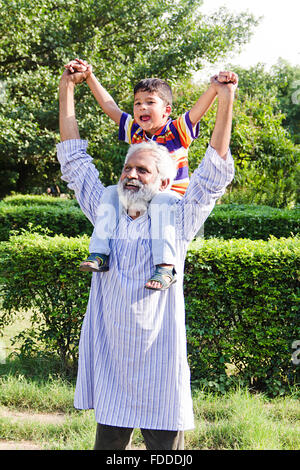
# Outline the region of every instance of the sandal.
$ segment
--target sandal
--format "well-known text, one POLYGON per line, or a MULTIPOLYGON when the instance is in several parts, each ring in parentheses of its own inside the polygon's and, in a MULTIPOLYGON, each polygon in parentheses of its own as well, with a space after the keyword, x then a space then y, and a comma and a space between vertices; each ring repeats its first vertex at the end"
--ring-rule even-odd
POLYGON ((150 287, 145 285, 145 288, 149 289, 154 290, 162 291, 167 289, 173 284, 177 281, 176 275, 176 271, 174 267, 170 269, 165 267, 157 266, 156 265, 156 269, 152 277, 148 280, 146 284, 151 281, 156 281, 160 283, 162 287, 158 288, 150 287))
POLYGON ((79 269, 80 271, 89 272, 101 272, 108 271, 109 269, 109 256, 104 254, 92 253, 86 260, 80 263, 79 269))

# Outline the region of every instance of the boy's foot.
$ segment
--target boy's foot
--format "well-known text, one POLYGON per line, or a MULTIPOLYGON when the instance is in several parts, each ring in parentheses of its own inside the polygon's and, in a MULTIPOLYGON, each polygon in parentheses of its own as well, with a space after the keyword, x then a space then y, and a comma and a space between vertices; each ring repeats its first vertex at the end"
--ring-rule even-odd
POLYGON ((153 290, 157 290, 160 291, 168 289, 169 287, 177 281, 176 275, 176 271, 174 267, 170 268, 168 268, 157 265, 154 273, 147 283, 145 284, 145 288, 153 290))
POLYGON ((109 256, 104 254, 92 253, 87 259, 80 264, 79 269, 80 271, 89 272, 101 272, 108 271, 109 269, 109 256))

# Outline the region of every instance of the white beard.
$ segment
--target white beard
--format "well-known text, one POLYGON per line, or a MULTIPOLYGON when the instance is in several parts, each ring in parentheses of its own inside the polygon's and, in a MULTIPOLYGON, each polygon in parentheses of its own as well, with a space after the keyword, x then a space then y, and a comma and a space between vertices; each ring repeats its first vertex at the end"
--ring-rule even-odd
POLYGON ((152 198, 159 192, 161 181, 159 176, 154 183, 150 183, 146 185, 142 183, 135 179, 129 181, 141 189, 137 191, 131 191, 124 188, 124 187, 130 179, 126 178, 122 181, 119 180, 117 187, 120 202, 126 210, 132 213, 138 213, 142 214, 146 211, 152 198))

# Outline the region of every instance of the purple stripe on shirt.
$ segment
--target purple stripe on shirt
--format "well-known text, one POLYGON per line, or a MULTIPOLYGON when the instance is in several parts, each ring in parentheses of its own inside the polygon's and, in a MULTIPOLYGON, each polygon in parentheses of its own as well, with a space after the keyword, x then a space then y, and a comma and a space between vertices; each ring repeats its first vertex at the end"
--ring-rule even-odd
POLYGON ((121 141, 125 141, 125 123, 128 116, 128 114, 124 112, 123 112, 121 116, 119 127, 119 140, 121 141))
POLYGON ((189 176, 188 167, 186 166, 178 169, 176 176, 174 180, 175 181, 188 178, 189 176))
POLYGON ((192 138, 195 139, 199 136, 199 133, 200 123, 198 122, 195 127, 195 131, 194 133, 194 129, 190 120, 189 114, 189 110, 185 115, 185 119, 188 127, 190 131, 192 138))

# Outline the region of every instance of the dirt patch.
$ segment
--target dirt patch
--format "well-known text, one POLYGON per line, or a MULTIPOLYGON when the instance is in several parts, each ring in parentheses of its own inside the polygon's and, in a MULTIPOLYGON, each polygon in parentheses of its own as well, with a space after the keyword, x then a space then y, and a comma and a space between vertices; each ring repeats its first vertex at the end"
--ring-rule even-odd
MULTIPOLYGON (((33 422, 38 422, 48 424, 61 424, 65 422, 67 415, 60 413, 41 413, 23 412, 15 410, 11 410, 5 407, 0 407, 0 418, 7 418, 12 422, 16 422, 21 420, 33 422)), ((43 450, 41 445, 35 443, 31 441, 22 440, 18 441, 6 440, 0 439, 0 450, 43 450)), ((142 443, 136 446, 132 446, 132 450, 146 450, 146 446, 142 443)))
POLYGON ((22 412, 9 410, 6 408, 0 408, 0 417, 4 418, 8 418, 14 421, 22 420, 31 421, 37 421, 42 423, 51 424, 62 424, 65 420, 65 415, 62 413, 40 413, 22 412))
POLYGON ((12 441, 0 440, 0 450, 41 450, 43 449, 39 446, 35 444, 30 441, 12 441))
MULTIPOLYGON (((7 418, 12 422, 16 422, 21 420, 34 422, 38 422, 48 424, 61 424, 65 421, 66 417, 63 413, 42 413, 22 412, 8 409, 4 407, 0 407, 0 418, 7 418)), ((21 440, 22 441, 0 440, 0 450, 42 450, 41 446, 31 441, 21 440)))

